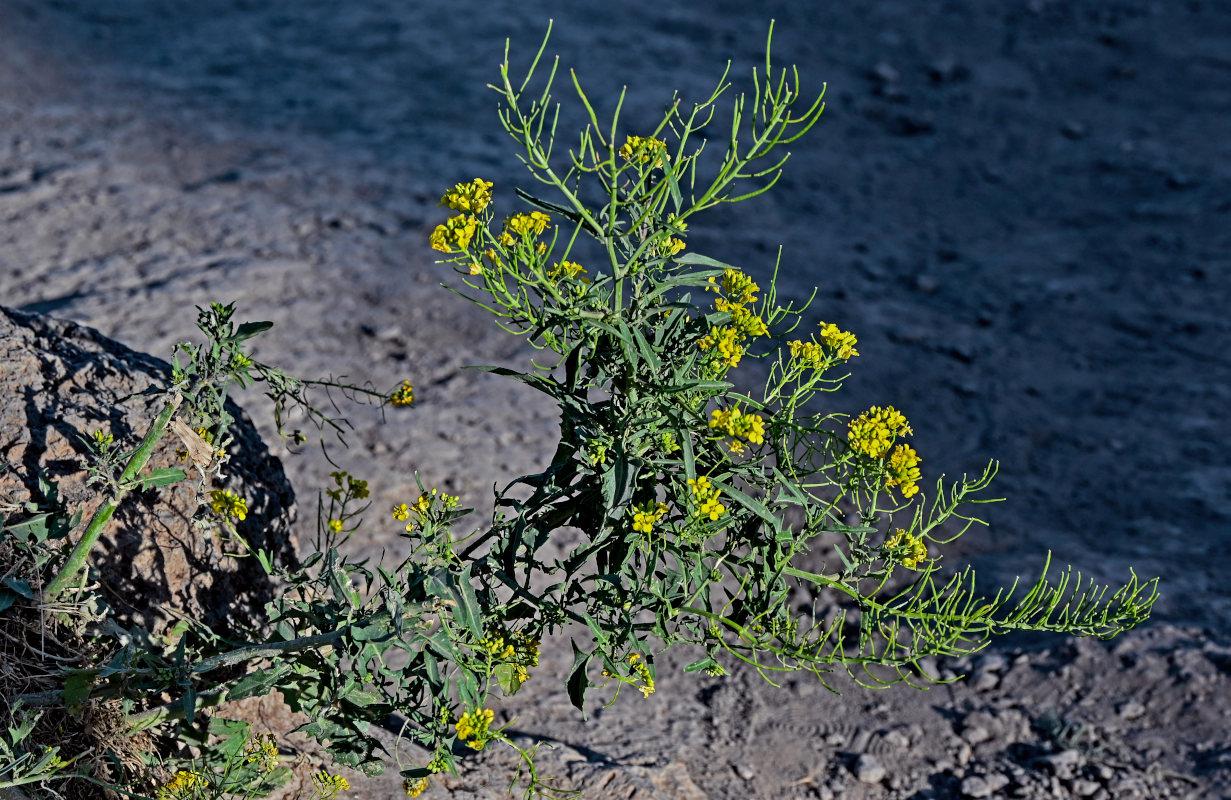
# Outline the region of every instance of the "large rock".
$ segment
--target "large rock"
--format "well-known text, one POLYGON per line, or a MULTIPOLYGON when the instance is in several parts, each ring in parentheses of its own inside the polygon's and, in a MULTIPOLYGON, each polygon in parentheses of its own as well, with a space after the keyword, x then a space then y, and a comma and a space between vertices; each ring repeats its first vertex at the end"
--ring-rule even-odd
MULTIPOLYGON (((81 457, 87 452, 80 438, 101 429, 129 448, 139 441, 162 406, 163 397, 139 395, 144 389, 169 383, 170 364, 127 348, 94 330, 72 323, 0 307, 0 464, 10 463, 0 475, 0 500, 19 502, 39 498, 39 474, 57 483, 59 495, 71 508, 83 510, 83 524, 68 535, 75 540, 102 499, 96 487, 87 487, 81 457)), ((170 486, 128 494, 90 558, 104 589, 104 598, 121 619, 160 634, 182 614, 231 629, 258 623, 275 588, 256 559, 226 556, 217 537, 192 525, 196 491, 186 481, 170 486)), ((278 459, 271 455, 245 413, 230 403, 233 443, 222 486, 246 499, 249 512, 237 530, 255 547, 269 550, 284 563, 295 563, 293 538, 294 496, 278 459)), ((146 469, 187 465, 175 453, 183 446, 170 432, 159 443, 146 469)))

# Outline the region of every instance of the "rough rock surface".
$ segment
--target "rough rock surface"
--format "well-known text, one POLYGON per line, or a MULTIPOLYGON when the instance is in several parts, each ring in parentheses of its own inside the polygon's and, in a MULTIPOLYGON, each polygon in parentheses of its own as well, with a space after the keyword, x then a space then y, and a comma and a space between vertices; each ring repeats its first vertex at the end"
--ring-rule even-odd
MULTIPOLYGON (((168 363, 132 350, 82 325, 0 307, 0 462, 11 466, 0 474, 0 496, 12 503, 41 500, 39 475, 57 484, 59 497, 70 511, 81 510, 83 526, 104 499, 96 488, 87 486, 82 460, 87 451, 80 439, 100 429, 128 449, 139 442, 162 407, 163 397, 140 395, 147 388, 165 386, 170 376, 168 363)), ((191 520, 196 509, 195 469, 189 470, 192 481, 130 493, 111 521, 89 561, 102 585, 105 599, 124 618, 159 634, 181 614, 234 629, 259 621, 274 588, 256 559, 223 556, 218 537, 194 528, 191 520)), ((284 563, 293 563, 294 493, 282 470, 242 411, 230 403, 234 442, 222 485, 246 499, 250 513, 236 528, 253 546, 269 550, 284 563)), ((187 465, 175 453, 183 445, 170 432, 161 439, 145 470, 187 465)))

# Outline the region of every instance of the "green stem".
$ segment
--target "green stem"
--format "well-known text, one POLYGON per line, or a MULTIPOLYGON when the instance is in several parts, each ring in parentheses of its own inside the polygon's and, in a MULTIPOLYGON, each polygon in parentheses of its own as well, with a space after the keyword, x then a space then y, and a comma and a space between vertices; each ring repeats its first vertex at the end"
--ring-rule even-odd
POLYGON ((60 571, 46 587, 42 599, 45 604, 54 601, 77 576, 83 568, 87 558, 117 508, 133 485, 133 481, 149 460, 154 448, 165 432, 166 428, 181 402, 182 397, 177 393, 164 407, 131 457, 119 479, 113 496, 96 511, 77 545, 60 571))

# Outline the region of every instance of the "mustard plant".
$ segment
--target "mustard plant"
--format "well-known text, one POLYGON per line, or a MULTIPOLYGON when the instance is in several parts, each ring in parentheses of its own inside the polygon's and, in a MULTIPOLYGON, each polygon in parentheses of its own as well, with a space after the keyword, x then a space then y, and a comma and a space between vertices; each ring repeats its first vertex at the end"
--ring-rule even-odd
MULTIPOLYGON (((387 756, 373 728, 390 725, 429 754, 424 764, 398 764, 407 796, 421 795, 437 773, 455 772, 460 755, 501 743, 521 754, 515 781, 527 794, 568 795, 535 771, 536 748, 520 749, 492 706, 536 677, 541 642, 556 632, 571 635, 572 667, 561 679, 579 710, 594 690, 654 695, 657 659, 673 646, 694 649, 689 671, 720 675, 742 662, 773 682, 780 673, 808 672, 829 687, 836 671, 872 687, 935 682, 921 660, 976 652, 997 635, 1020 629, 1109 638, 1145 620, 1156 598, 1156 581, 1101 587, 1068 569, 980 596, 970 567, 942 571, 943 547, 970 529, 997 468, 993 461, 975 477, 925 479, 927 457, 913 449, 907 412, 888 405, 842 411, 833 398, 858 351, 857 336, 830 322, 799 332, 808 305, 778 302, 781 252, 763 289, 749 271, 688 249, 689 229, 708 208, 745 201, 774 187, 788 158, 783 149, 819 122, 823 93, 806 100, 797 71, 773 68, 769 42, 751 94, 731 95, 728 67, 709 96, 689 106, 676 96, 652 126, 621 128, 622 93, 611 118, 602 120, 574 73, 568 77, 588 123, 568 150, 557 147, 558 109, 551 95, 559 64, 544 65, 545 38, 524 75, 514 77, 506 50, 497 85, 501 124, 543 196, 517 190, 518 208, 497 214, 509 195, 481 177, 458 183, 440 201, 453 213, 431 232, 428 243, 457 269, 459 294, 491 312, 499 325, 549 354, 526 371, 480 366, 544 392, 561 410, 560 439, 550 464, 499 489, 491 522, 476 524, 460 499, 419 483, 381 517, 404 541, 400 559, 368 565, 347 559, 343 546, 369 505, 368 481, 338 470, 319 498, 316 544, 299 565, 285 565, 244 541, 233 523, 248 512, 242 498, 213 485, 228 449, 227 387, 262 382, 273 399, 280 431, 290 406, 341 437, 347 424, 314 408, 306 392, 316 386, 405 408, 415 400, 409 382, 388 391, 293 378, 252 358, 244 348, 269 323, 233 323, 234 306, 201 308, 202 345, 181 344, 163 408, 140 443, 89 437, 95 482, 109 499, 67 553, 43 546, 53 529, 67 541, 79 525, 64 508, 27 514, 7 524, 5 535, 40 555, 35 567, 51 576, 40 597, 26 583, 8 584, 10 612, 91 595, 82 577, 92 545, 127 492, 195 478, 202 530, 220 532, 286 588, 245 632, 219 631, 185 623, 172 643, 139 631, 115 632, 91 662, 60 670, 51 688, 4 696, 11 720, 28 720, 41 709, 116 703, 125 728, 198 743, 205 764, 180 763, 161 788, 196 792, 220 775, 247 775, 245 789, 261 786, 262 774, 226 771, 239 754, 240 727, 202 715, 220 702, 279 691, 337 762, 375 775, 387 756), (168 431, 180 437, 190 468, 146 473, 143 455, 168 431), (755 383, 738 370, 757 358, 764 364, 755 383), (815 605, 823 600, 844 610, 826 618, 815 605), (565 552, 555 543, 565 533, 579 542, 565 552), (723 152, 704 155, 711 141, 726 142, 723 152)), ((0 749, 0 773, 33 782, 70 773, 55 751, 23 734, 0 749)), ((345 779, 323 770, 314 785, 321 797, 340 794, 345 779)))

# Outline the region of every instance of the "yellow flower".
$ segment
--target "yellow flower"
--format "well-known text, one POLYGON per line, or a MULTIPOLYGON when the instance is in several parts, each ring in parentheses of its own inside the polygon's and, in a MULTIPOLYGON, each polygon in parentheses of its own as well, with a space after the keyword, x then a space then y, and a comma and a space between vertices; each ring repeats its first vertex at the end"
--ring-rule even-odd
POLYGON ((696 479, 689 479, 687 482, 692 492, 696 507, 693 512, 694 517, 708 517, 712 521, 716 521, 722 514, 726 512, 726 508, 718 500, 721 490, 713 486, 710 480, 703 476, 696 479))
POLYGON ((340 532, 343 530, 344 524, 342 520, 338 519, 331 519, 328 524, 331 531, 336 532, 340 532))
POLYGON ((482 709, 473 713, 465 712, 455 725, 459 738, 472 749, 479 750, 484 749, 488 741, 497 737, 489 728, 494 718, 494 711, 487 709, 482 709))
POLYGON ((392 514, 395 520, 404 521, 408 518, 410 510, 406 503, 402 503, 393 507, 392 514))
POLYGON ((633 517, 633 531, 648 534, 652 532, 654 524, 670 510, 666 504, 648 501, 631 510, 633 517))
POLYGON ((184 800, 193 796, 197 790, 207 788, 208 784, 199 772, 180 770, 168 783, 158 789, 156 796, 157 800, 184 800))
POLYGON ((472 262, 469 268, 469 274, 473 276, 482 274, 483 268, 481 264, 477 262, 472 262))
POLYGON ((319 794, 321 800, 332 800, 342 791, 351 789, 348 780, 340 775, 332 775, 323 769, 313 775, 313 783, 319 794))
POLYGON ((655 692, 655 683, 647 663, 642 660, 640 654, 634 653, 629 656, 629 660, 636 678, 640 680, 642 685, 638 687, 644 697, 647 698, 655 692))
POLYGON ((552 269, 548 271, 547 275, 548 279, 555 281, 562 277, 566 279, 575 280, 581 275, 586 273, 586 269, 582 266, 576 263, 566 260, 552 266, 552 269))
POLYGON ((429 781, 427 777, 423 777, 416 779, 404 779, 402 787, 406 795, 413 798, 417 797, 425 791, 429 786, 429 781))
POLYGON ((230 516, 240 521, 245 520, 248 511, 245 499, 241 498, 230 490, 213 490, 210 494, 211 499, 210 506, 212 512, 220 516, 230 516))
POLYGON ((272 733, 255 735, 245 747, 246 763, 257 763, 259 772, 264 773, 270 772, 278 766, 279 754, 276 743, 276 739, 272 733))
POLYGON ((791 357, 803 367, 819 370, 825 369, 826 355, 821 345, 813 341, 806 342, 799 340, 789 342, 791 357))
MULTIPOLYGON (((730 268, 725 270, 722 276, 716 279, 712 277, 708 279, 707 291, 714 291, 726 298, 727 302, 739 305, 746 305, 755 302, 756 294, 759 290, 759 286, 748 276, 737 269, 730 268)), ((723 307, 719 310, 728 310, 723 307)))
MULTIPOLYGON (((550 218, 547 214, 536 211, 525 214, 516 214, 506 220, 505 225, 507 231, 518 236, 536 236, 542 234, 548 226, 550 218)), ((511 236, 507 247, 513 243, 511 236)))
POLYGON ((888 472, 886 487, 900 486, 903 495, 906 499, 918 493, 919 489, 917 483, 921 478, 921 473, 917 466, 920 460, 915 450, 906 444, 899 444, 890 455, 887 467, 888 472))
POLYGON ((460 214, 452 217, 443 224, 436 227, 430 237, 429 242, 433 249, 446 253, 466 251, 478 227, 478 220, 473 216, 460 214))
POLYGON ((626 142, 619 151, 620 156, 630 163, 635 162, 639 164, 644 164, 654 159, 653 168, 661 167, 664 159, 669 160, 669 156, 666 152, 666 142, 650 137, 627 136, 626 142))
POLYGON ((493 183, 477 178, 468 183, 460 183, 446 193, 438 205, 445 206, 452 210, 470 214, 476 214, 484 210, 491 201, 493 183))
POLYGON ((729 367, 737 367, 746 349, 741 343, 741 337, 737 329, 724 326, 711 329, 710 334, 698 341, 697 345, 699 349, 704 350, 714 349, 718 355, 722 363, 729 367))
POLYGON ((927 546, 923 538, 910 535, 903 529, 898 528, 895 533, 886 543, 886 549, 904 548, 902 564, 911 569, 916 569, 920 563, 927 558, 928 554, 927 546))
POLYGON ((732 316, 732 325, 742 338, 752 338, 769 335, 768 328, 760 316, 754 314, 742 305, 729 304, 729 309, 732 316))
MULTIPOLYGON (((764 440, 764 420, 760 415, 745 413, 736 408, 728 410, 719 409, 711 412, 710 428, 720 430, 732 437, 742 438, 753 444, 762 444, 764 440)), ((731 445, 732 452, 743 452, 742 443, 738 449, 734 446, 740 443, 736 442, 731 445)))
POLYGON ((413 403, 414 397, 413 387, 409 381, 404 381, 402 385, 390 395, 390 401, 393 406, 398 407, 405 407, 409 406, 413 403))
POLYGON ((873 458, 881 458, 885 456, 896 437, 913 433, 905 417, 892 406, 882 408, 874 406, 849 423, 848 440, 852 449, 873 458))
POLYGON ((684 249, 686 245, 682 240, 674 237, 667 237, 657 244, 660 255, 667 257, 674 256, 684 249))
POLYGON ((835 324, 823 322, 819 323, 822 342, 832 350, 837 358, 845 360, 860 354, 854 349, 857 339, 852 333, 841 331, 835 324))

